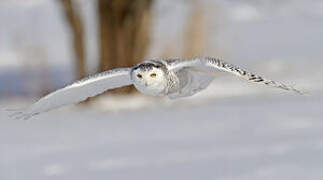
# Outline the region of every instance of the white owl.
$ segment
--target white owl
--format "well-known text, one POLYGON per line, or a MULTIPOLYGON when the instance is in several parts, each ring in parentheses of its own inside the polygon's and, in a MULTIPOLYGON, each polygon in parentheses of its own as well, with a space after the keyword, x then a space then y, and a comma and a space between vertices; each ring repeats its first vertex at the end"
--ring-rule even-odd
POLYGON ((304 93, 290 86, 270 80, 266 79, 220 60, 215 58, 205 57, 200 57, 196 58, 183 60, 177 59, 158 59, 145 61, 138 64, 133 67, 125 68, 119 68, 96 74, 80 80, 72 84, 47 95, 21 112, 14 113, 13 116, 19 119, 27 119, 33 116, 59 107, 76 103, 86 100, 87 98, 95 96, 104 92, 110 89, 118 88, 123 86, 134 85, 136 89, 145 94, 153 96, 167 96, 172 99, 183 97, 191 96, 208 87, 214 77, 210 72, 214 72, 216 70, 220 70, 232 73, 249 81, 252 82, 295 92, 302 95, 304 93))

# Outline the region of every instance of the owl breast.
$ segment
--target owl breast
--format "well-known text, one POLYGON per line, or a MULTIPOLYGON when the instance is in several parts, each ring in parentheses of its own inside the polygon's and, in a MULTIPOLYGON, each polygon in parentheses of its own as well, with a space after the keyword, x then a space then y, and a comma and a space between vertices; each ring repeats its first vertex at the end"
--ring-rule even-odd
POLYGON ((167 93, 170 94, 180 91, 187 83, 188 77, 186 72, 182 70, 180 71, 174 72, 170 71, 167 76, 168 78, 168 83, 167 88, 168 86, 167 93))
POLYGON ((213 76, 201 72, 195 71, 185 68, 175 73, 174 76, 170 76, 174 79, 170 83, 169 88, 168 97, 172 99, 184 97, 191 96, 197 93, 206 88, 207 88, 214 78, 213 76))
POLYGON ((147 86, 140 84, 138 84, 134 83, 135 88, 142 93, 147 95, 154 96, 165 96, 167 94, 165 88, 166 87, 156 85, 152 86, 147 86))

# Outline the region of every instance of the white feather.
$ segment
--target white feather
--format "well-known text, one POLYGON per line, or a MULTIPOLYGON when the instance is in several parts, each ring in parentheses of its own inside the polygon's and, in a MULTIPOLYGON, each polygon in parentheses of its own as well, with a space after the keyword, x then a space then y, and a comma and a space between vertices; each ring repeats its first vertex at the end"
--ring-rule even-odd
POLYGON ((95 74, 86 78, 80 80, 70 85, 56 91, 42 98, 38 101, 23 111, 15 113, 14 115, 18 119, 28 119, 34 115, 54 109, 64 106, 80 102, 86 100, 87 98, 95 96, 104 92, 108 90, 124 86, 133 84, 130 78, 130 74, 131 68, 120 68, 95 74))

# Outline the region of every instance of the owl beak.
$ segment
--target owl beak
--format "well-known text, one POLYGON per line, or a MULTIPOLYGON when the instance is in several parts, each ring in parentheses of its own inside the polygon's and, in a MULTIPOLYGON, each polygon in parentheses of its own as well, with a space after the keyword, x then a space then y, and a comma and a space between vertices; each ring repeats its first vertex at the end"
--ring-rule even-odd
POLYGON ((146 81, 145 84, 146 88, 148 85, 148 83, 146 81))

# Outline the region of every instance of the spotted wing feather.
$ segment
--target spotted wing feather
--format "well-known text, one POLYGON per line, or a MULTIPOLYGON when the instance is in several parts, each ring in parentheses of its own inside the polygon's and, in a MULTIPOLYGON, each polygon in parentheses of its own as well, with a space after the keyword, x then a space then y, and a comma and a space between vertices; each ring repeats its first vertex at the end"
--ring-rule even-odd
POLYGON ((236 66, 216 58, 206 57, 198 57, 200 58, 189 59, 181 61, 177 61, 177 62, 172 64, 172 66, 173 70, 174 70, 186 67, 194 67, 204 69, 206 68, 217 69, 224 71, 229 72, 242 78, 247 80, 247 81, 255 83, 282 89, 295 92, 299 94, 304 95, 305 93, 297 89, 292 86, 282 83, 267 79, 236 66))

